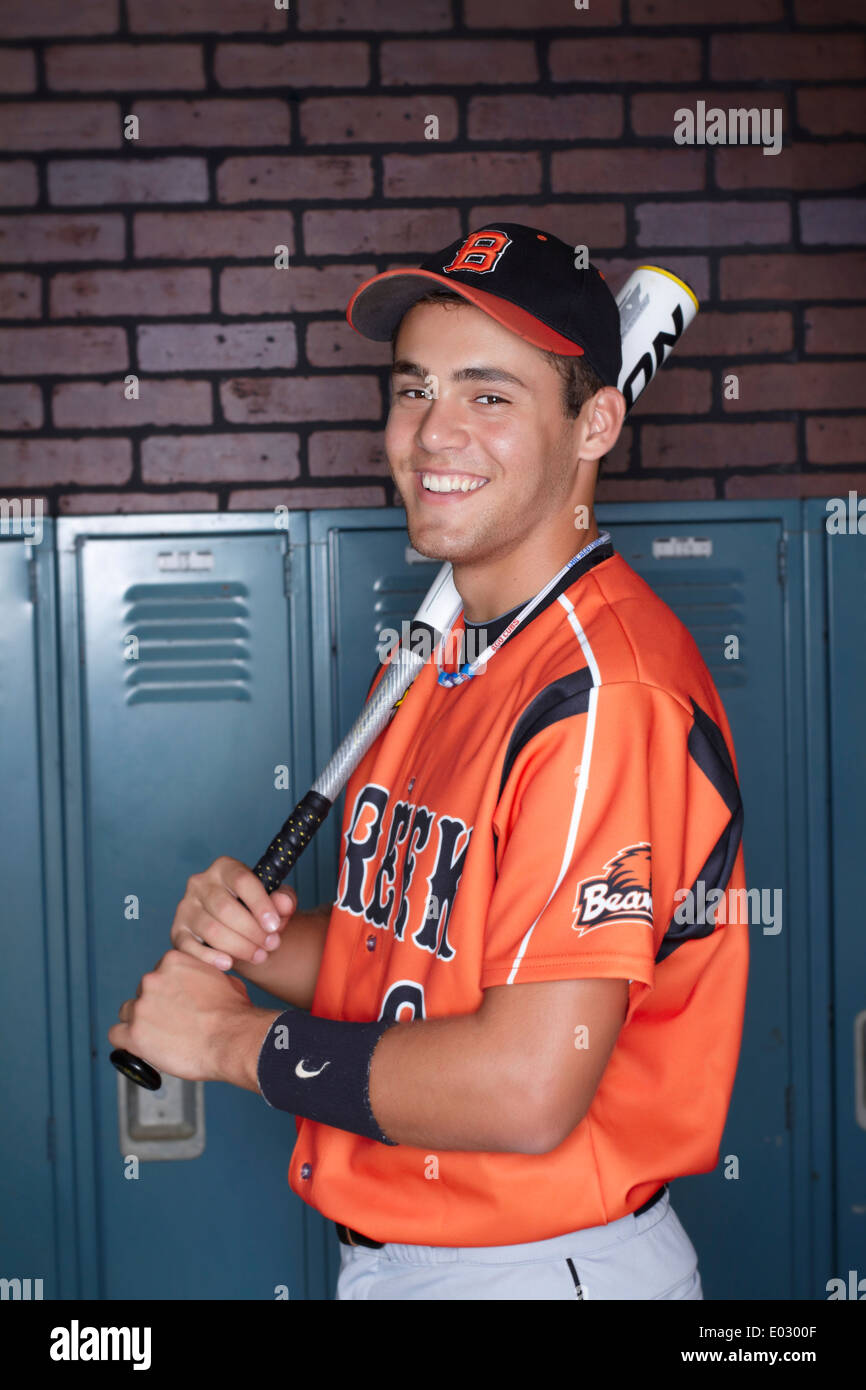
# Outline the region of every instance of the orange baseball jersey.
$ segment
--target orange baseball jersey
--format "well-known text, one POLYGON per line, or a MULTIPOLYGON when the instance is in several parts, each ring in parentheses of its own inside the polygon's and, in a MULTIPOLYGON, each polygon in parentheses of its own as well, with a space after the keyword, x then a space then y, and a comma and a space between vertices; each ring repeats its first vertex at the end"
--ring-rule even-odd
MULTIPOLYGON (((613 1221, 638 1207, 669 1178, 711 1170, 716 1164, 740 1049, 748 964, 748 916, 725 905, 745 898, 741 805, 730 728, 710 674, 688 630, 607 540, 570 571, 473 679, 449 689, 436 682, 441 666, 429 660, 347 784, 338 885, 312 1007, 313 1015, 349 1021, 428 1019, 476 1013, 489 986, 600 976, 629 980, 628 1013, 589 1110, 563 1143, 542 1155, 391 1146, 300 1117, 288 1176, 292 1190, 326 1216, 382 1242, 468 1247, 530 1242, 613 1221)), ((481 626, 493 641, 515 611, 481 626)), ((462 612, 453 632, 470 635, 462 612)))

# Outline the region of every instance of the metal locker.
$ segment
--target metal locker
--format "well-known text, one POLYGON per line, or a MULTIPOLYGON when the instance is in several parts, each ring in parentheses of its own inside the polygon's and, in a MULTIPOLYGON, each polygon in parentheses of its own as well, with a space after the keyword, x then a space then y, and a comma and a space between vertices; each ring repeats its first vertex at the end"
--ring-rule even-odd
MULTIPOLYGON (((283 1287, 290 1298, 328 1296, 322 1260, 325 1223, 289 1190, 285 1173, 296 1135, 294 1117, 273 1112, 251 1093, 232 1087, 166 1081, 161 1092, 147 1098, 111 1068, 106 1034, 121 1004, 170 946, 168 931, 188 876, 227 853, 253 865, 310 780, 310 671, 305 514, 289 515, 289 531, 276 529, 271 514, 66 518, 57 525, 61 593, 70 952, 84 1296, 113 1299, 273 1299, 283 1287), (279 768, 288 769, 288 785, 277 786, 279 768)), ((315 868, 313 853, 301 861, 293 879, 303 903, 311 905, 315 868)), ((251 986, 254 1001, 283 1007, 251 986)))
POLYGON ((832 1297, 866 1298, 866 948, 864 944, 862 859, 866 822, 866 726, 863 715, 863 695, 866 688, 866 505, 853 491, 843 498, 810 500, 805 505, 804 539, 814 654, 809 663, 810 699, 821 739, 810 746, 810 811, 813 818, 810 897, 814 969, 826 994, 825 1033, 829 1033, 828 1057, 815 1080, 822 1104, 815 1125, 832 1137, 835 1197, 832 1263, 822 1269, 822 1286, 835 1279, 832 1297))
MULTIPOLYGON (((808 977, 803 946, 807 925, 803 888, 806 848, 804 768, 790 766, 791 749, 803 735, 803 652, 795 632, 801 617, 799 558, 791 553, 788 534, 799 531, 800 503, 710 503, 598 506, 599 524, 610 528, 615 546, 692 630, 715 679, 732 726, 745 810, 744 842, 747 885, 781 891, 781 931, 770 922, 750 926, 750 981, 740 1063, 716 1171, 675 1180, 671 1198, 699 1253, 706 1298, 801 1298, 815 1296, 813 1244, 826 1238, 826 1222, 810 1227, 810 1204, 823 1200, 809 1174, 807 1121, 811 1081, 808 1053, 800 1043, 808 1023, 808 977), (723 638, 732 632, 741 636, 738 660, 725 660, 723 638), (740 1177, 725 1179, 725 1155, 737 1156, 740 1177)), ((439 567, 412 552, 402 509, 321 513, 311 516, 310 545, 314 625, 328 627, 330 652, 321 646, 316 670, 318 761, 345 731, 360 706, 375 668, 377 631, 410 617, 439 567)), ((334 808, 328 844, 329 870, 322 856, 321 893, 331 893, 337 866, 340 811, 334 808)), ((779 901, 770 891, 769 908, 779 901)))
POLYGON ((10 1281, 5 1298, 56 1299, 74 1294, 75 1276, 73 1167, 70 1162, 70 1082, 64 965, 59 721, 56 691, 53 522, 41 520, 41 530, 22 528, 15 517, 0 539, 0 764, 2 820, 0 871, 3 887, 2 931, 4 966, 0 980, 3 1058, 0 1080, 3 1138, 0 1159, 0 1277, 10 1281))

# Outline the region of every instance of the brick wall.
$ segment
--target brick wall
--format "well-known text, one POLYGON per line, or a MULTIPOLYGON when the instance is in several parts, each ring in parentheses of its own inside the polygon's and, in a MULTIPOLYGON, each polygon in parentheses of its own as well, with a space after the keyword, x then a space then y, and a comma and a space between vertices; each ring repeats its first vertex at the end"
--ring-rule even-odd
POLYGON ((379 270, 414 262, 490 217, 529 222, 589 249, 615 291, 637 263, 660 263, 692 282, 703 308, 675 357, 637 405, 598 488, 601 499, 810 496, 866 489, 863 348, 866 330, 863 0, 593 0, 582 11, 566 0, 295 0, 287 12, 270 0, 39 0, 0 11, 0 494, 42 498, 47 513, 394 504, 382 442, 388 346, 368 343, 346 325, 344 307, 359 282, 379 270), (676 145, 673 111, 697 104, 783 110, 784 149, 768 157, 757 147, 676 145), (288 246, 289 269, 274 268, 274 246, 288 246), (139 399, 124 399, 126 376, 139 377, 139 399), (139 139, 124 138, 127 117, 138 117, 139 139), (439 118, 438 140, 424 138, 429 115, 439 118), (724 382, 736 375, 739 398, 726 399, 724 382))

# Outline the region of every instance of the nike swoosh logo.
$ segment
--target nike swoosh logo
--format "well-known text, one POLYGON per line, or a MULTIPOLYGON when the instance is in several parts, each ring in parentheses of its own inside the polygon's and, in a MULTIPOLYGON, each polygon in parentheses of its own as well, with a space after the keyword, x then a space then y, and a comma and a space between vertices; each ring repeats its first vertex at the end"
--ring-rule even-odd
POLYGON ((307 1079, 319 1075, 330 1062, 325 1062, 318 1070, 306 1070, 303 1059, 297 1064, 295 1071, 296 1076, 302 1079, 307 1079))

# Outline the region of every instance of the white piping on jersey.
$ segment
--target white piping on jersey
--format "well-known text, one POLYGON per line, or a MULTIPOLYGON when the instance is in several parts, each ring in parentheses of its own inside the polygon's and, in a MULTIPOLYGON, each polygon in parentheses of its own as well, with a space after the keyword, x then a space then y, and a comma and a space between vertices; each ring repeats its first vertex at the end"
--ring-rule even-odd
POLYGON ((600 672, 592 650, 572 604, 564 592, 558 596, 558 602, 566 611, 567 619, 577 637, 592 678, 592 685, 589 692, 586 730, 578 780, 564 852, 557 880, 544 906, 522 939, 506 983, 513 983, 536 925, 560 886, 573 854, 587 789, 594 737, 598 691, 601 684, 600 672))

